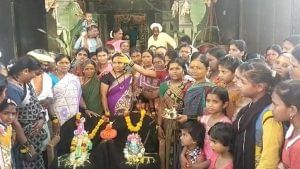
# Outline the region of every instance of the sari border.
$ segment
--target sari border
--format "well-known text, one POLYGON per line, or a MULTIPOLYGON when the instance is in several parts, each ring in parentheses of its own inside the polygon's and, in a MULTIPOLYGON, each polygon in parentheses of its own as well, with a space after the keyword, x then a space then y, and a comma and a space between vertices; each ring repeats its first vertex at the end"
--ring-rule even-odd
MULTIPOLYGON (((110 85, 108 91, 110 91, 114 88, 118 86, 116 85, 119 85, 125 81, 127 80, 127 78, 131 77, 131 74, 127 73, 125 73, 125 74, 120 76, 117 78, 115 78, 114 82, 110 85), (120 82, 117 80, 123 77, 124 76, 125 76, 123 80, 120 82)), ((132 82, 132 78, 130 81, 130 85, 132 82)))

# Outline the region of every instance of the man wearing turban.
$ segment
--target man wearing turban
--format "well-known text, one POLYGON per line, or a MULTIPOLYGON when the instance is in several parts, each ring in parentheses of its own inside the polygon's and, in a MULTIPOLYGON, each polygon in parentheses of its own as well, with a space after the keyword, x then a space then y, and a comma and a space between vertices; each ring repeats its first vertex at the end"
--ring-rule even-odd
POLYGON ((150 27, 150 30, 151 28, 153 34, 148 40, 148 49, 151 46, 160 47, 162 46, 166 48, 168 47, 168 43, 174 50, 177 46, 175 40, 170 36, 167 33, 163 32, 162 33, 162 28, 161 24, 157 23, 152 23, 150 27))

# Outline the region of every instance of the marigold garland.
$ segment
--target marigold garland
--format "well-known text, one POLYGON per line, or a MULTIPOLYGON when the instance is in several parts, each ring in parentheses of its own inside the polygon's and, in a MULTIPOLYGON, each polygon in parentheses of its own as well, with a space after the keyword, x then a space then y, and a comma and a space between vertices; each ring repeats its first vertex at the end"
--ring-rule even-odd
POLYGON ((98 122, 94 129, 93 129, 91 133, 88 134, 89 139, 91 139, 92 140, 95 136, 100 127, 104 122, 105 121, 101 118, 98 122))
POLYGON ((133 125, 130 118, 129 114, 127 115, 125 115, 125 119, 127 127, 130 132, 138 132, 140 129, 143 123, 144 118, 146 113, 147 112, 143 109, 142 111, 141 109, 141 116, 139 122, 135 125, 137 126, 133 126, 133 125))
POLYGON ((76 121, 79 120, 80 120, 81 116, 81 112, 78 112, 76 115, 76 121))

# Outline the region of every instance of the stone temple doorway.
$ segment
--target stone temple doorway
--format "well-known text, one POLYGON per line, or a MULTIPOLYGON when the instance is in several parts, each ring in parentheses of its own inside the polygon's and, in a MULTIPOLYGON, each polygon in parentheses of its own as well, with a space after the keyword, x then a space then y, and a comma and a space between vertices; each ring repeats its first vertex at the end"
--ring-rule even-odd
POLYGON ((141 12, 132 13, 124 12, 119 12, 114 14, 114 25, 121 28, 123 31, 123 37, 124 39, 129 41, 131 47, 136 46, 143 50, 147 48, 146 43, 147 45, 148 34, 146 14, 141 12))

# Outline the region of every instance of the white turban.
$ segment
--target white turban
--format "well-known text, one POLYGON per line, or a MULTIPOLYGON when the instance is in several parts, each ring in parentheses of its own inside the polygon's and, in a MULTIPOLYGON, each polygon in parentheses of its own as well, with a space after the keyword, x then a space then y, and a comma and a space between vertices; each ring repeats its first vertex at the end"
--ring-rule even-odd
POLYGON ((157 23, 152 23, 150 27, 151 30, 153 30, 156 26, 159 30, 160 33, 162 31, 162 27, 161 24, 157 23))
POLYGON ((51 55, 51 54, 42 49, 36 49, 34 50, 33 50, 27 53, 27 55, 34 57, 35 59, 41 62, 45 62, 54 63, 54 59, 51 55))

